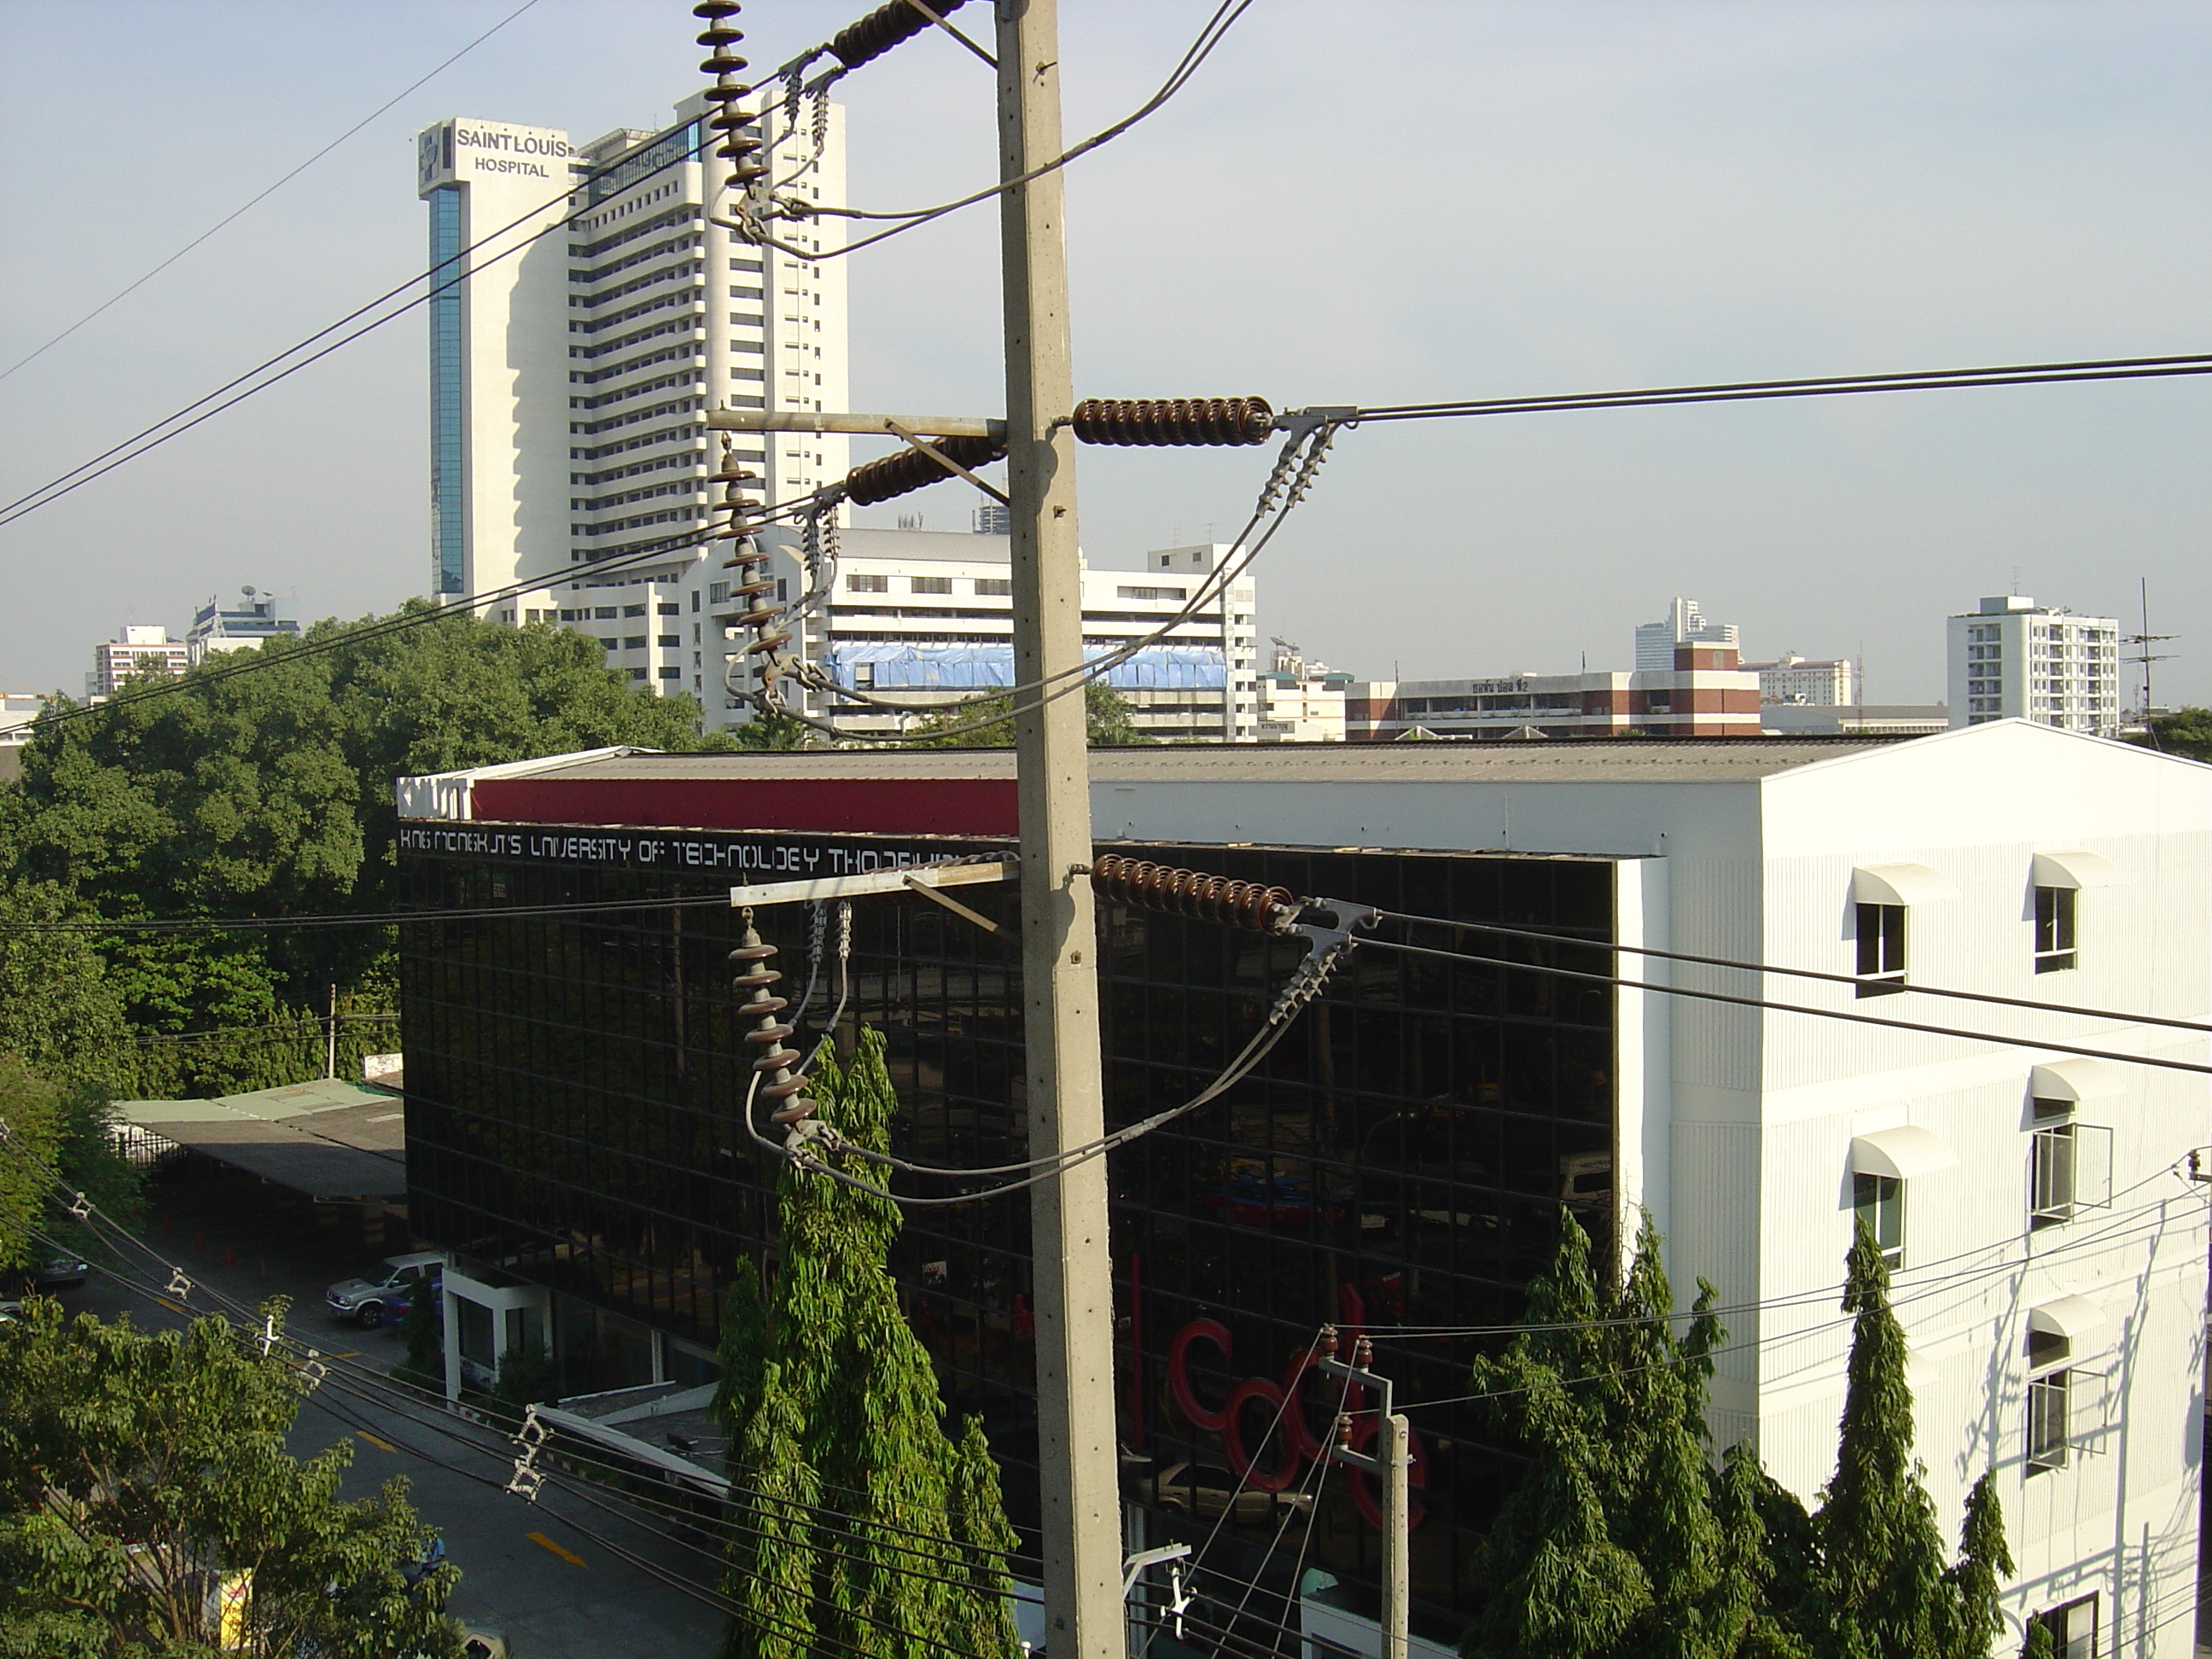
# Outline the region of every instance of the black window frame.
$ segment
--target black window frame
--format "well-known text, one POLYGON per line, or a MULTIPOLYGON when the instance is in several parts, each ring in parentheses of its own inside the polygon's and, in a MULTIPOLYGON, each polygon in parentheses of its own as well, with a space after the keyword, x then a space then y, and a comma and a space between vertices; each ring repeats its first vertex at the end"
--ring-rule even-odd
POLYGON ((1855 912, 1855 936, 1858 998, 1892 994, 1905 989, 1907 938, 1906 905, 1858 902, 1855 912))
POLYGON ((2037 885, 2034 890, 2035 927, 2033 971, 2037 974, 2075 969, 2078 964, 2078 917, 2077 889, 2061 885, 2037 885))

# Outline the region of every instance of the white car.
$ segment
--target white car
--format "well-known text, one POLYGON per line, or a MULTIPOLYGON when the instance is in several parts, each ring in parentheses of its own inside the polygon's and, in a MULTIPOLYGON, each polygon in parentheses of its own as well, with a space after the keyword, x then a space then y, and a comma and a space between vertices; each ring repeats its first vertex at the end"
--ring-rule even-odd
POLYGON ((325 1304, 333 1316, 371 1328, 381 1324, 387 1297, 440 1282, 447 1261, 444 1252, 428 1251, 386 1257, 378 1269, 378 1278, 362 1277, 332 1285, 326 1290, 325 1304))

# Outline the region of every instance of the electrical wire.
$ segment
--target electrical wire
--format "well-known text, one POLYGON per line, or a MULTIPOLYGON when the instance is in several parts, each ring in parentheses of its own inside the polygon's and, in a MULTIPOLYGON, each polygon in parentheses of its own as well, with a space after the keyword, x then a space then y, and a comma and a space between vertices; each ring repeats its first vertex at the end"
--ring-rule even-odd
MULTIPOLYGON (((1415 924, 1623 953, 1664 960, 1856 986, 1869 982, 1863 976, 1680 952, 1494 924, 1455 921, 1378 909, 1377 917, 1415 924)), ((1900 992, 2034 1011, 2212 1033, 2212 1024, 2138 1013, 2050 1002, 1899 981, 1900 992)))
POLYGON ((1359 945, 1413 955, 1502 968, 1542 975, 1741 1006, 2013 1047, 2044 1050, 2203 1075, 2212 1075, 2212 1065, 2136 1054, 2049 1040, 2013 1036, 1769 1000, 1674 985, 1653 984, 1620 976, 1446 951, 1370 937, 1362 937, 1359 945))
MULTIPOLYGON (((787 216, 796 216, 793 210, 804 208, 804 216, 901 221, 887 229, 833 249, 807 250, 788 246, 768 235, 762 227, 716 220, 711 222, 798 258, 817 260, 849 255, 1046 176, 1121 135, 1149 117, 1176 95, 1253 3, 1253 0, 1223 0, 1176 65, 1151 98, 1122 119, 1070 147, 1056 158, 1018 176, 929 208, 885 212, 825 208, 815 204, 781 203, 787 216)), ((835 79, 842 71, 834 71, 826 79, 835 79)))
MULTIPOLYGON (((30 728, 33 742, 40 732, 73 720, 88 719, 153 698, 179 694, 235 677, 355 646, 484 608, 507 599, 671 558, 676 554, 703 549, 721 537, 703 536, 683 538, 592 563, 560 574, 550 574, 435 605, 334 630, 321 638, 310 637, 278 649, 234 653, 238 659, 211 669, 204 665, 186 676, 134 688, 108 701, 42 713, 30 728)), ((803 500, 760 513, 757 521, 766 524, 804 512, 810 503, 803 500)))
POLYGON ((366 127, 369 124, 492 37, 538 3, 538 0, 523 0, 523 3, 258 192, 113 295, 21 358, 0 371, 0 380, 3 380, 52 349, 210 239, 366 127))
MULTIPOLYGON (((246 389, 240 396, 184 422, 184 417, 211 403, 421 283, 440 284, 441 270, 458 268, 462 259, 572 198, 574 191, 563 191, 460 251, 453 258, 407 280, 339 319, 108 450, 0 508, 0 529, 135 459, 356 339, 425 303, 441 289, 434 285, 358 331, 246 389), (137 450, 131 447, 150 437, 152 441, 137 450)), ((919 212, 900 226, 863 242, 832 250, 806 250, 771 239, 756 227, 750 230, 707 214, 705 221, 796 258, 814 261, 841 256, 1009 189, 1057 168, 1108 142, 1148 116, 1178 92, 1252 0, 1237 0, 1234 14, 1218 27, 1218 11, 1158 93, 1128 118, 1076 146, 1025 178, 1005 181, 969 198, 919 212)), ((565 216, 469 268, 472 272, 525 250, 542 237, 569 229, 565 216)), ((720 137, 702 125, 700 140, 687 150, 638 175, 625 188, 669 167, 700 157, 720 137)), ((599 169, 602 177, 663 141, 664 135, 656 135, 599 169)), ((765 88, 787 71, 780 70, 760 83, 765 88)), ((787 124, 770 145, 781 143, 792 130, 787 124)), ((800 63, 819 55, 821 47, 791 62, 800 63)), ((457 274, 446 287, 462 280, 457 274)))
POLYGON ((1510 398, 1469 399, 1422 404, 1361 406, 1350 419, 1357 423, 1588 409, 1753 400, 1993 386, 2192 376, 2212 374, 2212 353, 2109 359, 1687 386, 1510 398))

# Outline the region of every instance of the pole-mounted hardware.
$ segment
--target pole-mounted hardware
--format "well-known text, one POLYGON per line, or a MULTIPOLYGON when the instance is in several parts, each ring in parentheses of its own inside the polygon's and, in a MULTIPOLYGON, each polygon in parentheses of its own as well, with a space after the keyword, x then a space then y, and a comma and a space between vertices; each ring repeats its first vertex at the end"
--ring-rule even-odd
POLYGON ((1393 1413, 1393 1382, 1371 1369, 1372 1341, 1364 1335, 1355 1344, 1352 1364, 1337 1360, 1338 1333, 1333 1325, 1322 1329, 1316 1369, 1342 1382, 1373 1390, 1379 1400, 1376 1453, 1370 1455, 1352 1449, 1352 1419, 1349 1413, 1339 1414, 1334 1443, 1326 1449, 1331 1460, 1376 1476, 1382 1489, 1383 1564, 1381 1605, 1382 1659, 1407 1659, 1409 1638, 1410 1424, 1403 1414, 1393 1413))

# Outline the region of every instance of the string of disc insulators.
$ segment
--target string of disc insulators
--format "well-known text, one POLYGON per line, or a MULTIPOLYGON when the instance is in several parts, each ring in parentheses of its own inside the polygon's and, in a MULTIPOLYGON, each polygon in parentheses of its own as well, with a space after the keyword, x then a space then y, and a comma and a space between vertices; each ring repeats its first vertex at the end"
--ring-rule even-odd
POLYGON ((811 1116, 817 1103, 804 1094, 807 1081, 802 1072, 803 1056, 785 1045, 796 1029, 781 1018, 789 1007, 788 1000, 772 993, 783 976, 772 964, 779 948, 763 942, 747 908, 739 946, 730 953, 729 960, 742 969, 733 977, 732 987, 743 995, 737 1012, 752 1024, 742 1039, 758 1051, 751 1066, 759 1079, 757 1094, 770 1104, 770 1121, 787 1127, 811 1116))
POLYGON ((1289 890, 1106 854, 1097 858, 1090 873, 1095 893, 1109 901, 1262 932, 1276 932, 1298 914, 1300 904, 1289 890))

